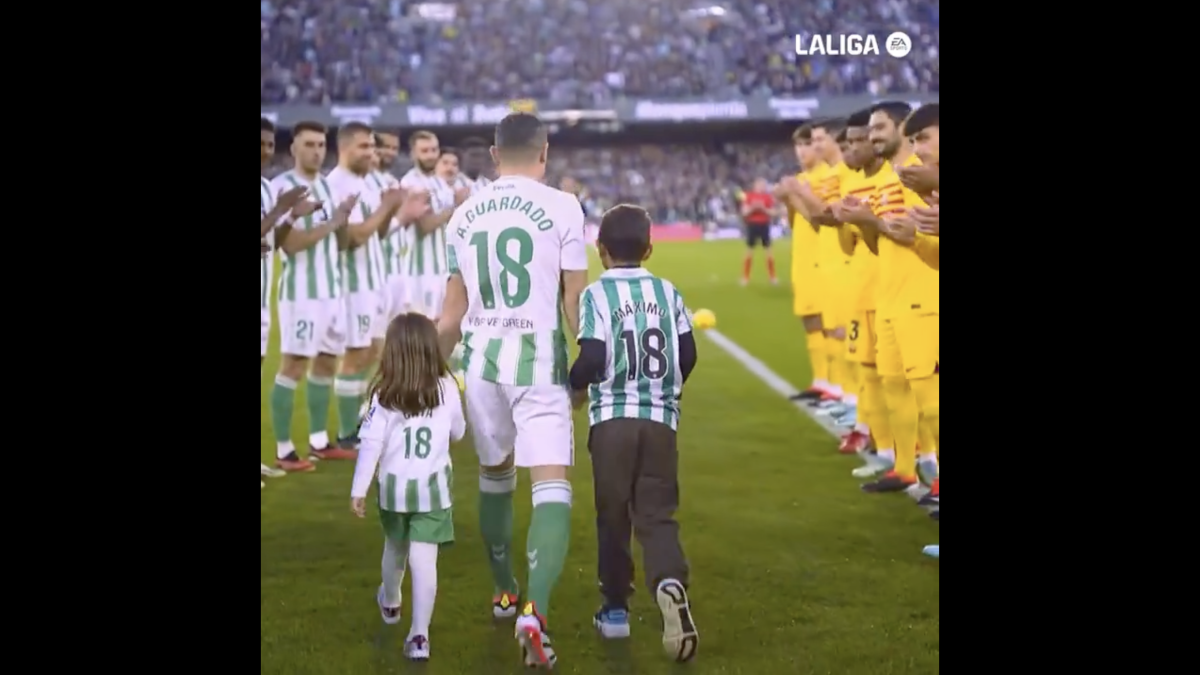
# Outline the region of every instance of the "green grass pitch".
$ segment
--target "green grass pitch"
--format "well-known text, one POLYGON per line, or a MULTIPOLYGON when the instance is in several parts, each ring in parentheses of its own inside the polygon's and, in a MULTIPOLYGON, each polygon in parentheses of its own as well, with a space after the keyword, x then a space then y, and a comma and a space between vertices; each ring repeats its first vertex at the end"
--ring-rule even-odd
MULTIPOLYGON (((698 675, 834 675, 933 674, 939 671, 939 563, 921 555, 921 545, 938 542, 938 527, 904 495, 863 495, 849 472, 858 462, 835 453, 835 441, 716 346, 698 337, 700 362, 688 386, 679 436, 682 506, 678 515, 693 574, 691 597, 702 644, 695 662, 675 667, 661 651, 657 610, 640 585, 631 606, 632 639, 605 643, 592 631, 591 616, 598 604, 590 465, 586 451, 586 417, 577 414, 574 527, 569 558, 552 600, 550 623, 560 660, 555 672, 593 675, 689 672, 698 675)), ((408 578, 405 583, 404 622, 385 627, 374 604, 382 539, 376 519, 357 520, 348 511, 352 462, 325 462, 314 473, 268 480, 261 496, 261 674, 266 675, 380 675, 403 672, 436 675, 500 675, 523 672, 510 622, 493 622, 490 615, 491 586, 477 524, 474 452, 465 441, 453 449, 458 468, 455 523, 458 541, 440 556, 438 600, 431 633, 432 662, 408 664, 400 653, 408 622, 408 578)), ((768 286, 760 259, 751 286, 740 288, 741 242, 663 243, 647 266, 678 285, 691 308, 711 308, 718 317, 718 329, 796 385, 810 377, 801 329, 791 314, 789 288, 768 286)), ((267 398, 277 364, 277 335, 261 374, 261 457, 270 465, 274 452, 267 398)), ((522 552, 530 510, 528 476, 522 474, 516 500, 515 552, 522 552)), ((306 431, 303 385, 298 394, 294 438, 306 431)), ((789 259, 786 240, 777 249, 779 270, 786 281, 789 259)))

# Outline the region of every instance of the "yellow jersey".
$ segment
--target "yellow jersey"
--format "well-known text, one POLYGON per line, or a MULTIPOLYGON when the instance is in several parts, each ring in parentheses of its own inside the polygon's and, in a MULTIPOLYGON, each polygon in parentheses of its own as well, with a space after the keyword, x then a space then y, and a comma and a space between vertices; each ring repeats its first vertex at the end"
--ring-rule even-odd
MULTIPOLYGON (((920 258, 913 247, 900 245, 883 235, 879 236, 879 283, 877 297, 877 311, 880 318, 892 318, 908 313, 940 313, 940 274, 920 258)), ((882 219, 904 213, 907 208, 927 206, 921 198, 901 184, 894 168, 889 163, 876 175, 883 176, 878 193, 879 206, 874 211, 882 219)), ((913 154, 901 166, 920 165, 920 160, 913 154)), ((918 238, 926 236, 918 233, 918 238)))
MULTIPOLYGON (((844 162, 840 162, 836 165, 821 164, 810 178, 815 196, 827 205, 835 204, 842 196, 842 182, 853 181, 855 172, 846 166, 844 162)), ((821 227, 819 234, 819 256, 822 272, 829 274, 843 274, 849 263, 849 258, 842 249, 838 237, 838 230, 834 227, 821 227)))
MULTIPOLYGON (((816 228, 798 212, 793 212, 791 223, 792 231, 791 235, 792 243, 792 281, 796 284, 805 284, 810 276, 819 272, 818 241, 818 233, 816 228)), ((796 175, 798 180, 803 181, 810 180, 804 171, 796 175)))
MULTIPOLYGON (((848 236, 853 243, 853 253, 849 263, 850 297, 854 311, 860 312, 870 312, 877 310, 877 300, 879 273, 879 261, 877 256, 869 250, 858 227, 851 225, 842 225, 844 237, 848 236)), ((882 168, 870 177, 858 172, 854 178, 843 183, 843 196, 855 196, 871 206, 874 212, 879 202, 878 191, 887 175, 882 168)), ((891 169, 885 161, 885 168, 891 169)))

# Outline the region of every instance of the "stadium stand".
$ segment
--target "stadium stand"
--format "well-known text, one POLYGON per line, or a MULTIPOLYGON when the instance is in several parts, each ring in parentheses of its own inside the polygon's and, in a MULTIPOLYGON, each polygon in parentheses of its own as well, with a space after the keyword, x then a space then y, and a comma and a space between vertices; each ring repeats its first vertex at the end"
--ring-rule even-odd
POLYGON ((441 102, 529 97, 561 103, 600 104, 621 96, 722 96, 757 93, 786 95, 808 93, 881 95, 939 91, 938 3, 925 0, 736 0, 699 4, 693 0, 466 0, 456 3, 416 3, 409 0, 261 0, 261 99, 264 104, 311 103, 441 102), (794 35, 871 33, 881 39, 896 30, 913 38, 913 52, 902 60, 883 55, 858 59, 834 56, 796 59, 794 35))

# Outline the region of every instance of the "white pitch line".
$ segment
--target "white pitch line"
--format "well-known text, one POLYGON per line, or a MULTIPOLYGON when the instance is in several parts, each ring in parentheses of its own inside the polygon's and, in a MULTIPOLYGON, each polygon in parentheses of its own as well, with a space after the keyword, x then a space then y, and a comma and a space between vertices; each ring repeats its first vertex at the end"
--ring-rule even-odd
POLYGON ((697 331, 706 336, 714 345, 720 348, 771 389, 794 405, 796 409, 807 416, 823 429, 836 438, 840 437, 845 431, 835 425, 830 417, 818 415, 814 409, 802 401, 791 401, 789 397, 800 392, 797 388, 739 345, 715 329, 697 331))
MULTIPOLYGON (((794 405, 795 408, 812 420, 825 431, 836 438, 840 438, 845 431, 834 424, 831 418, 816 414, 815 410, 802 401, 791 401, 790 397, 800 391, 739 345, 715 329, 699 330, 703 334, 715 345, 720 348, 771 389, 794 405)), ((918 483, 905 492, 915 501, 919 501, 929 490, 918 483)))

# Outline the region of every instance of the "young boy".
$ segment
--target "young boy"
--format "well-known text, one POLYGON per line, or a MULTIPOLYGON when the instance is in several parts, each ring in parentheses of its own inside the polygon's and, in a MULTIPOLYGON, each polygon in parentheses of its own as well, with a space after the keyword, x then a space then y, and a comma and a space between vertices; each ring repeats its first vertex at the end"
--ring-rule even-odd
POLYGON ((582 292, 580 304, 580 354, 571 369, 569 382, 576 407, 588 402, 590 429, 588 445, 593 467, 599 550, 598 568, 604 602, 593 622, 605 638, 624 638, 629 636, 628 605, 634 572, 630 549, 631 531, 643 546, 646 584, 662 612, 664 649, 679 662, 694 657, 698 640, 687 595, 688 569, 674 515, 678 505, 676 432, 681 388, 696 364, 696 348, 690 319, 678 289, 640 266, 651 255, 651 220, 644 208, 618 204, 603 215, 598 237, 598 250, 606 271, 582 292))

